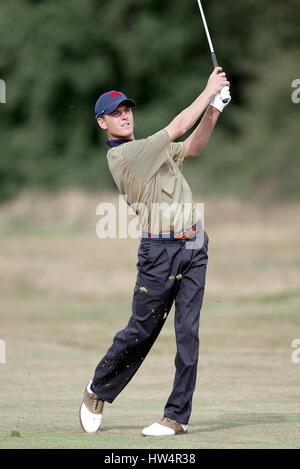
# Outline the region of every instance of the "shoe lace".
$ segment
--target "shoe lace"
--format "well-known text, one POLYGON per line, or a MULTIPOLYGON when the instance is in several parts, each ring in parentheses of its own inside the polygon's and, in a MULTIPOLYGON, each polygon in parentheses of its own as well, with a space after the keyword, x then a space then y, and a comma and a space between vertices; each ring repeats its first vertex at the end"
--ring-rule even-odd
POLYGON ((173 420, 165 416, 164 415, 161 419, 161 421, 165 421, 164 420, 168 421, 172 421, 173 420))
POLYGON ((95 394, 96 395, 92 395, 90 398, 94 401, 93 406, 93 407, 95 411, 97 410, 99 406, 102 401, 102 399, 98 396, 95 394))

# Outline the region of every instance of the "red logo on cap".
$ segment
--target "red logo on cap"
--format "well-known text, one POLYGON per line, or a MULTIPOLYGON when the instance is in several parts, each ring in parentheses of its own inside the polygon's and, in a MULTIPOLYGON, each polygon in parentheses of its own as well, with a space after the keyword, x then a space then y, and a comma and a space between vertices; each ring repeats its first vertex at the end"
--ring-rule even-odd
POLYGON ((113 99, 117 96, 122 96, 119 92, 115 91, 111 92, 110 93, 111 99, 113 99))

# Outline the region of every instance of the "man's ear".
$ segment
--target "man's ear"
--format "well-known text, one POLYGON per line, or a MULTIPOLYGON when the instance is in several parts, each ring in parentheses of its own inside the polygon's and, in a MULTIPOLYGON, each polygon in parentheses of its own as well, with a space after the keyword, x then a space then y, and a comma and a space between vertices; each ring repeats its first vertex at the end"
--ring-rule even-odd
POLYGON ((98 119, 97 117, 97 122, 101 129, 106 131, 107 129, 107 124, 105 120, 105 118, 103 118, 99 117, 98 119))

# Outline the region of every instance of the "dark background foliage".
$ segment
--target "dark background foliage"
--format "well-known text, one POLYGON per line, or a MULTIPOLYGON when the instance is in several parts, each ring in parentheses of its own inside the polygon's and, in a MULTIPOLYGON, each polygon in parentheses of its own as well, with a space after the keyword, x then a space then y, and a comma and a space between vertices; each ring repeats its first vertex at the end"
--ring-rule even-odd
MULTIPOLYGON (((94 120, 94 104, 100 94, 109 89, 121 90, 137 101, 135 138, 142 138, 166 126, 175 115, 191 103, 204 88, 212 67, 209 51, 196 0, 63 0, 13 0, 0 3, 0 77, 6 81, 7 103, 0 105, 0 131, 1 147, 0 170, 0 200, 13 197, 26 188, 49 190, 74 186, 94 190, 107 189, 114 186, 106 161, 105 137, 94 120)), ((294 199, 300 197, 299 106, 291 101, 292 81, 300 77, 299 62, 299 0, 294 0, 202 1, 219 62, 231 80, 232 103, 223 113, 211 140, 201 157, 185 161, 184 169, 195 191, 222 195, 228 194, 261 199, 294 199)))

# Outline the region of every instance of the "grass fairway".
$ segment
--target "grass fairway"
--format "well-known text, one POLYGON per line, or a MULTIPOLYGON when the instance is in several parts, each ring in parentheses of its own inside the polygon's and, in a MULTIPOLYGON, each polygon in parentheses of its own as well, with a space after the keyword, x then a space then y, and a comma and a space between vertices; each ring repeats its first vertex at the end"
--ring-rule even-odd
POLYGON ((231 201, 226 202, 210 201, 205 206, 205 225, 210 238, 206 296, 202 311, 200 331, 200 355, 197 384, 188 434, 172 438, 153 439, 141 437, 141 429, 160 417, 173 383, 175 347, 172 310, 161 334, 139 371, 113 404, 105 404, 102 430, 96 435, 83 434, 79 424, 78 413, 85 385, 116 332, 125 326, 130 315, 131 297, 134 286, 137 240, 98 240, 95 234, 97 199, 79 194, 69 194, 50 199, 44 198, 23 199, 1 208, 0 215, 1 266, 0 277, 0 338, 6 342, 6 364, 0 364, 0 448, 146 448, 198 449, 205 448, 300 448, 300 365, 292 362, 292 341, 300 336, 300 274, 299 206, 251 207, 231 201))

